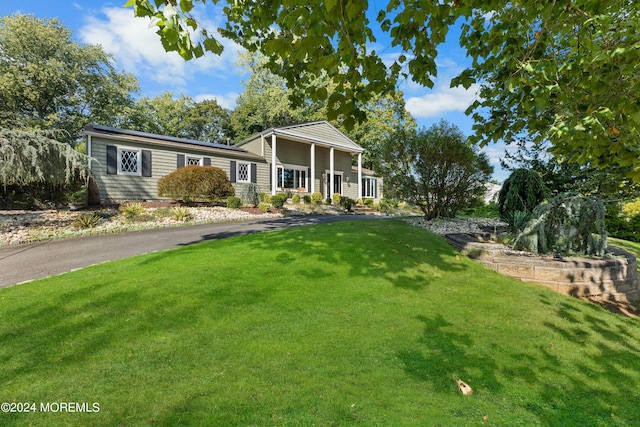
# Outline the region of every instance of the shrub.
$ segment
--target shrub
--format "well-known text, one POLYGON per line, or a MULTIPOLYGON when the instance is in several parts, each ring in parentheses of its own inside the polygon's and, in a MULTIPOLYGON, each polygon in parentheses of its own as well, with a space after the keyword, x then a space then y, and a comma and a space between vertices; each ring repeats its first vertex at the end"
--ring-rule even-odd
POLYGON ((635 242, 640 242, 640 214, 634 215, 629 217, 622 215, 620 206, 616 204, 607 205, 607 211, 605 217, 606 230, 610 236, 635 242))
POLYGON ((292 203, 297 204, 301 203, 300 202, 300 198, 299 194, 296 194, 292 195, 292 203))
POLYGON ((605 209, 602 200, 570 193, 562 193, 535 208, 532 214, 532 218, 522 233, 518 235, 514 243, 514 248, 527 250, 538 254, 557 253, 564 255, 581 254, 593 256, 602 256, 607 245, 604 217, 605 209))
POLYGON ((370 198, 366 198, 363 203, 366 206, 372 208, 374 204, 374 199, 370 198))
POLYGON ((187 221, 191 219, 192 219, 192 215, 188 208, 186 207, 178 206, 174 206, 176 207, 171 208, 170 212, 173 219, 179 221, 187 221))
POLYGON ((322 204, 322 199, 323 201, 322 194, 319 192, 314 192, 313 194, 312 192, 311 198, 313 202, 314 203, 318 205, 322 204))
POLYGON ((281 193, 275 195, 271 197, 271 204, 276 208, 282 208, 287 200, 289 196, 285 193, 281 193))
POLYGON ((352 199, 347 197, 341 196, 339 200, 339 205, 346 209, 346 211, 350 212, 355 204, 355 200, 352 199))
POLYGON ((541 177, 536 171, 524 169, 515 169, 504 183, 498 195, 498 210, 501 218, 507 221, 507 216, 510 212, 521 211, 527 213, 531 213, 535 207, 548 197, 548 190, 541 177))
POLYGON ((247 204, 256 207, 262 199, 260 195, 259 189, 260 189, 258 185, 254 183, 246 183, 242 186, 240 198, 243 204, 247 204))
POLYGON ((270 195, 264 192, 259 192, 259 197, 261 202, 264 202, 269 203, 270 195))
POLYGON ((621 211, 624 216, 628 218, 630 218, 640 214, 640 200, 636 200, 636 201, 628 203, 626 203, 622 206, 621 211))
POLYGON ((363 200, 360 198, 359 197, 356 201, 356 204, 359 205, 363 205, 363 200))
POLYGON ((258 204, 258 208, 263 212, 265 213, 269 212, 270 208, 270 204, 268 203, 262 202, 258 204))
POLYGON ((167 197, 187 203, 202 201, 220 203, 228 197, 235 195, 235 191, 226 174, 222 169, 211 166, 207 166, 190 165, 181 168, 159 179, 158 184, 158 195, 162 197, 167 197))
POLYGON ((92 228, 96 226, 100 222, 101 218, 100 216, 94 213, 83 213, 74 219, 74 225, 79 228, 92 228))
POLYGON ((380 211, 388 214, 392 213, 396 210, 398 206, 398 202, 388 199, 382 198, 379 202, 377 208, 380 211))
POLYGON ((337 193, 333 193, 332 196, 332 201, 334 205, 340 205, 341 199, 342 198, 341 194, 337 193))
POLYGON ((304 195, 303 198, 304 204, 308 204, 312 203, 312 199, 311 196, 307 195, 304 195))
POLYGON ((130 203, 119 207, 120 213, 127 219, 131 220, 135 219, 140 216, 145 212, 145 209, 141 203, 136 202, 134 203, 130 203))
POLYGON ((327 197, 324 203, 326 205, 331 205, 332 203, 332 199, 331 197, 327 197))
POLYGON ((226 202, 226 206, 231 209, 237 209, 242 206, 242 201, 239 197, 233 196, 229 196, 226 202))
POLYGON ((119 211, 126 221, 131 222, 140 222, 151 221, 155 219, 154 215, 147 213, 145 209, 141 203, 136 202, 124 205, 119 208, 119 211))
POLYGON ((521 211, 514 211, 506 214, 504 219, 507 223, 511 231, 515 233, 522 232, 524 228, 530 219, 531 218, 531 214, 521 211))

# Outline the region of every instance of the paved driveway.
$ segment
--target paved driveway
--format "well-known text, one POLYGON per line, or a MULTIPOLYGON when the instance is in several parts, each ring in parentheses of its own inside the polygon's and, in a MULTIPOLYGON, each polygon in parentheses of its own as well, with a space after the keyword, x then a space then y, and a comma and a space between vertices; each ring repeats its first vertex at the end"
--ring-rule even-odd
POLYGON ((20 283, 66 272, 107 261, 121 259, 145 253, 169 249, 200 242, 265 231, 281 229, 290 227, 326 223, 338 221, 372 219, 368 216, 342 215, 344 216, 305 216, 288 218, 200 225, 181 227, 156 229, 124 233, 82 237, 4 247, 0 247, 0 288, 20 283))

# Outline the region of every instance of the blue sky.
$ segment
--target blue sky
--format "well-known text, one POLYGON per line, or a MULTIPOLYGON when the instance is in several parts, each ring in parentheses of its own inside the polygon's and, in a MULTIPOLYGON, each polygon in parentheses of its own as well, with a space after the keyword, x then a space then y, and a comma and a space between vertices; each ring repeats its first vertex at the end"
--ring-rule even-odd
MULTIPOLYGON (((126 1, 90 0, 27 0, 20 2, 2 0, 0 4, 0 14, 24 13, 43 18, 57 17, 67 27, 73 31, 75 40, 80 43, 98 44, 113 55, 117 67, 136 76, 140 83, 140 96, 154 97, 166 91, 172 92, 176 96, 182 94, 193 97, 196 101, 214 98, 225 108, 233 109, 237 97, 243 90, 242 82, 248 78, 235 65, 240 47, 230 41, 222 39, 225 50, 221 56, 209 55, 186 63, 175 53, 168 53, 164 51, 154 30, 148 27, 148 21, 133 17, 132 9, 121 7, 126 1)), ((437 58, 438 76, 432 90, 409 81, 401 83, 400 88, 404 93, 407 107, 420 126, 427 127, 443 118, 459 127, 466 136, 471 133, 472 120, 464 114, 464 110, 475 98, 477 89, 449 88, 450 80, 466 67, 469 60, 458 46, 456 33, 452 32, 440 50, 437 58)), ((509 174, 500 169, 499 159, 504 156, 505 145, 497 144, 483 149, 488 155, 495 169, 494 178, 502 182, 509 174)), ((208 29, 216 28, 220 25, 212 6, 201 8, 199 19, 208 29)), ((392 57, 400 53, 386 43, 388 39, 382 34, 377 34, 376 46, 370 46, 383 55, 392 57)))

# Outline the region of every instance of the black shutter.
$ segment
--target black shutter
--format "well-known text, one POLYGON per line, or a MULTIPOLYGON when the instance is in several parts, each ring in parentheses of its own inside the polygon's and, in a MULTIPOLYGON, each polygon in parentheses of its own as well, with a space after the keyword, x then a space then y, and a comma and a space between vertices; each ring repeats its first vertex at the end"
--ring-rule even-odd
POLYGON ((106 147, 107 153, 106 151, 107 159, 107 174, 117 174, 117 147, 115 146, 108 146, 106 147))
POLYGON ((181 168, 185 166, 185 156, 180 154, 178 154, 177 157, 177 168, 181 168))
POLYGON ((308 180, 307 191, 310 191, 311 185, 313 181, 313 177, 311 177, 311 168, 308 168, 307 177, 308 180))
POLYGON ((230 182, 236 182, 236 161, 230 161, 230 174, 229 179, 230 177, 230 182))
POLYGON ((149 150, 142 150, 142 176, 145 177, 151 177, 152 175, 152 152, 149 150))
POLYGON ((203 166, 211 166, 211 158, 205 157, 203 159, 203 166))
POLYGON ((273 180, 273 171, 272 166, 273 165, 269 164, 269 188, 272 188, 273 180))
POLYGON ((251 182, 253 183, 257 183, 257 164, 253 163, 251 163, 251 182))

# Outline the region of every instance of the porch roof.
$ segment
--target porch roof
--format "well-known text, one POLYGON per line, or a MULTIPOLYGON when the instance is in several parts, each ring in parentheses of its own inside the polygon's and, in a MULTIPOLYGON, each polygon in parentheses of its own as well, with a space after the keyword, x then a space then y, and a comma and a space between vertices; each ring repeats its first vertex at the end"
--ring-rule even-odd
POLYGON ((272 135, 281 136, 289 140, 310 144, 314 143, 320 146, 331 147, 354 154, 362 153, 365 150, 332 125, 327 120, 322 120, 278 127, 274 127, 267 129, 262 132, 244 140, 236 145, 241 146, 260 137, 267 137, 272 135))

